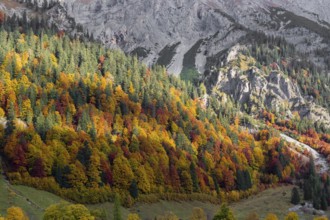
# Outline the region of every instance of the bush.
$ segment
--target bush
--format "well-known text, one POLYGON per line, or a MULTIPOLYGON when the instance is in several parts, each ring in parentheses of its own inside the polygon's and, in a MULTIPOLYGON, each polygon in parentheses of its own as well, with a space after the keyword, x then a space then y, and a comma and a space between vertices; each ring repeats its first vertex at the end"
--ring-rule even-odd
POLYGON ((207 220, 207 217, 203 209, 199 208, 200 207, 195 207, 193 210, 191 217, 190 216, 189 220, 207 220))
POLYGON ((218 212, 213 218, 213 220, 236 220, 233 213, 229 207, 225 204, 223 204, 218 212))

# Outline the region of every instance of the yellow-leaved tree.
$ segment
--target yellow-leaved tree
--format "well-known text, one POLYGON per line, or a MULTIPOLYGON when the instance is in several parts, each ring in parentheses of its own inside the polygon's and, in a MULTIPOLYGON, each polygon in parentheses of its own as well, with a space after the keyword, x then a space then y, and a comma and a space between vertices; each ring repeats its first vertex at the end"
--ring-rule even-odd
POLYGON ((113 180, 116 187, 123 189, 128 189, 131 183, 134 178, 134 175, 129 163, 127 159, 123 156, 118 156, 114 161, 113 176, 113 180))
POLYGON ((288 213, 288 214, 285 218, 285 220, 299 220, 299 218, 298 214, 294 212, 292 212, 288 213))
POLYGON ((127 218, 127 220, 141 220, 139 216, 137 215, 139 214, 129 214, 127 218))
POLYGON ((2 219, 9 220, 26 220, 30 219, 28 218, 20 207, 13 206, 13 207, 8 208, 7 210, 7 214, 5 218, 2 219))
POLYGON ((267 214, 267 215, 265 219, 266 220, 278 220, 277 216, 275 214, 271 213, 267 214))
POLYGON ((75 204, 59 203, 61 204, 57 204, 49 206, 45 211, 44 215, 43 220, 66 219, 75 220, 93 220, 96 218, 95 217, 91 215, 90 211, 83 205, 79 204, 75 204))
POLYGON ((139 190, 143 193, 149 193, 151 189, 151 186, 149 181, 148 176, 145 170, 144 166, 140 166, 137 171, 138 181, 138 186, 139 190))
POLYGON ((190 216, 189 220, 207 220, 207 217, 203 209, 199 208, 200 207, 195 207, 193 210, 191 217, 190 216))

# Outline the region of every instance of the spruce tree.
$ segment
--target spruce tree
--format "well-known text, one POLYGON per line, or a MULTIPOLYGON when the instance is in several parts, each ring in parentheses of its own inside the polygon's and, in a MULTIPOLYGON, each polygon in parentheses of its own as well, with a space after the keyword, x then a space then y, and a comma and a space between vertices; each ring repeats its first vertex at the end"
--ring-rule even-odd
POLYGON ((313 197, 313 202, 312 200, 313 204, 313 208, 317 209, 318 211, 321 207, 321 198, 314 196, 313 197))
POLYGON ((308 179, 304 181, 303 189, 304 193, 304 200, 311 200, 312 198, 312 187, 309 180, 308 179))
POLYGON ((315 164, 314 159, 311 155, 310 159, 309 174, 310 176, 314 177, 316 175, 315 164))
POLYGON ((313 207, 316 209, 320 209, 321 207, 321 200, 322 192, 320 179, 319 177, 315 177, 314 183, 312 187, 313 187, 313 195, 312 193, 313 201, 313 207))
POLYGON ((291 202, 292 204, 296 205, 300 203, 300 197, 299 192, 297 187, 295 187, 292 189, 291 202))
POLYGON ((133 198, 137 198, 139 193, 138 190, 138 188, 136 180, 134 179, 131 184, 129 190, 130 194, 133 198))
POLYGON ((320 206, 321 209, 325 211, 327 210, 328 206, 327 200, 325 194, 323 193, 321 197, 320 206))
POLYGON ((237 170, 236 177, 237 189, 240 190, 245 190, 246 188, 245 182, 244 179, 243 172, 241 170, 237 170))
POLYGON ((246 184, 246 189, 250 189, 252 186, 252 182, 250 174, 248 170, 245 170, 243 173, 245 182, 246 184))
POLYGON ((193 184, 193 191, 195 192, 199 192, 200 188, 199 190, 199 184, 197 175, 196 170, 195 164, 192 162, 191 161, 190 168, 191 177, 193 184))
POLYGON ((84 146, 81 148, 79 150, 76 157, 78 161, 86 167, 89 167, 90 163, 90 159, 92 155, 92 151, 90 146, 88 142, 86 140, 84 143, 84 146))
POLYGON ((15 111, 13 102, 10 102, 10 106, 8 112, 8 116, 7 120, 6 127, 5 131, 6 135, 10 135, 15 130, 15 126, 14 121, 16 116, 15 115, 15 111))

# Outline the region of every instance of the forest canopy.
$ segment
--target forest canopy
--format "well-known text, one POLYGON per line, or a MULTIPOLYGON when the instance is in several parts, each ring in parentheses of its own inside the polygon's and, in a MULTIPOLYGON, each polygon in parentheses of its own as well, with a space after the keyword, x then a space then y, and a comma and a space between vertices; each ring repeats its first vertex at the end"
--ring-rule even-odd
POLYGON ((5 122, 0 131, 1 152, 7 165, 6 174, 13 183, 25 184, 50 191, 75 201, 93 203, 111 200, 115 192, 121 193, 126 203, 152 195, 162 196, 170 199, 170 195, 187 194, 191 196, 203 194, 216 198, 236 200, 258 191, 262 187, 277 183, 290 181, 299 168, 299 164, 275 131, 264 129, 253 135, 241 128, 239 114, 227 106, 222 106, 214 100, 212 105, 206 106, 201 98, 206 89, 196 87, 173 76, 168 75, 165 68, 157 66, 149 68, 139 62, 137 58, 128 56, 118 51, 109 50, 98 44, 72 39, 63 33, 51 34, 43 32, 35 33, 31 30, 17 29, 12 30, 1 26, 0 35, 0 116, 5 122), (227 115, 217 114, 215 110, 221 109, 227 115))

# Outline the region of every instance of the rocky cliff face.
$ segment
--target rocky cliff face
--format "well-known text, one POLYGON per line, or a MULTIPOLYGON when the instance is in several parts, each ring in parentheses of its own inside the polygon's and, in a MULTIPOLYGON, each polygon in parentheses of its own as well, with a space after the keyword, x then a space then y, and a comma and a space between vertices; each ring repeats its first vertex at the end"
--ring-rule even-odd
POLYGON ((289 118, 293 117, 293 112, 298 112, 301 118, 305 117, 313 121, 313 122, 324 123, 325 126, 330 127, 330 116, 327 110, 320 106, 316 105, 311 97, 303 97, 297 84, 291 80, 280 70, 274 70, 268 73, 259 69, 254 66, 249 67, 246 71, 242 71, 242 69, 236 65, 240 50, 245 48, 238 45, 229 50, 227 58, 223 68, 218 72, 211 74, 204 79, 209 89, 221 94, 222 99, 226 100, 229 98, 237 102, 247 111, 253 114, 259 113, 261 109, 266 109, 281 113, 282 113, 289 118))
MULTIPOLYGON (((313 1, 313 5, 307 1, 275 0, 271 1, 261 0, 230 1, 224 0, 201 0, 197 1, 183 0, 172 0, 168 1, 156 0, 152 1, 134 0, 100 0, 78 1, 69 0, 62 3, 67 15, 73 19, 105 44, 114 47, 118 46, 128 52, 137 53, 148 64, 160 63, 167 66, 171 73, 178 74, 185 68, 197 68, 200 72, 204 71, 207 58, 215 56, 221 51, 232 46, 249 31, 253 30, 262 31, 268 34, 284 36, 290 42, 296 44, 301 51, 312 51, 311 58, 315 57, 314 51, 327 48, 327 44, 323 43, 324 38, 330 37, 329 13, 325 12, 326 7, 330 10, 330 4, 323 0, 313 1)), ((314 62, 323 63, 319 62, 316 57, 314 62)))
MULTIPOLYGON (((120 48, 129 53, 137 54, 148 66, 157 63, 167 66, 170 73, 179 74, 183 69, 194 68, 203 73, 208 59, 216 56, 222 51, 236 44, 240 38, 252 30, 285 37, 290 42, 296 45, 299 50, 309 52, 311 59, 323 66, 327 60, 319 53, 329 54, 330 18, 330 3, 326 0, 307 1, 281 0, 237 0, 233 1, 221 0, 200 0, 196 1, 186 0, 156 0, 150 1, 138 0, 55 0, 56 4, 46 12, 50 17, 49 21, 54 23, 61 29, 73 31, 75 25, 82 26, 84 32, 88 32, 108 46, 120 48)), ((43 0, 37 0, 41 6, 43 0)))
MULTIPOLYGON (((200 0, 196 1, 186 0, 154 0, 150 1, 142 0, 48 0, 56 3, 42 13, 48 17, 49 23, 56 24, 58 28, 73 33, 86 32, 93 36, 109 47, 120 48, 128 53, 136 54, 148 65, 158 64, 165 65, 171 74, 179 74, 184 70, 195 68, 201 73, 213 66, 217 69, 221 64, 223 56, 227 56, 226 52, 251 31, 260 31, 264 33, 283 37, 289 42, 295 45, 298 50, 307 53, 314 62, 326 68, 326 64, 330 62, 330 3, 326 0, 236 0, 232 1, 224 0, 200 0)), ((326 121, 330 123, 328 112, 300 94, 298 87, 281 72, 273 72, 266 74, 255 68, 251 68, 246 74, 242 74, 240 69, 234 67, 226 70, 213 71, 211 75, 205 77, 205 83, 221 91, 243 104, 248 104, 251 110, 265 107, 279 110, 286 109, 289 116, 294 111, 298 111, 301 116, 305 116, 317 121, 326 121)), ((5 0, 0 3, 0 9, 11 14, 15 13, 22 14, 28 4, 22 4, 12 0, 5 0)), ((235 50, 231 50, 227 58, 227 63, 237 58, 235 50)), ((36 4, 42 7, 44 0, 35 0, 36 4)), ((34 8, 29 8, 28 15, 35 13, 34 8)))

